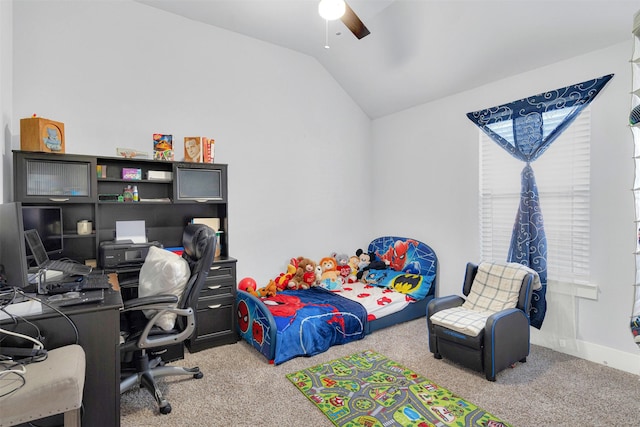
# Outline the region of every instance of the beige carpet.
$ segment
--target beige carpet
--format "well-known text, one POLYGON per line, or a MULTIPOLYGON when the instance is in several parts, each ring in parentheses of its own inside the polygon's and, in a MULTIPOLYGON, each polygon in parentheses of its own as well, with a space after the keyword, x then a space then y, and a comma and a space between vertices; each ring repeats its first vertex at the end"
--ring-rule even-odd
POLYGON ((318 410, 285 378, 285 374, 366 349, 372 349, 404 365, 515 426, 521 427, 558 426, 595 426, 640 427, 640 377, 533 345, 527 362, 499 373, 496 382, 487 381, 483 374, 468 370, 445 360, 435 360, 429 351, 426 333, 426 322, 423 318, 375 332, 362 340, 342 346, 333 347, 326 352, 311 358, 297 358, 278 366, 269 365, 263 357, 245 342, 220 347, 185 355, 185 360, 177 363, 186 366, 200 366, 205 375, 203 379, 163 379, 160 386, 174 409, 169 415, 160 415, 151 396, 144 390, 131 391, 121 397, 122 426, 278 426, 333 426, 331 422, 318 410))

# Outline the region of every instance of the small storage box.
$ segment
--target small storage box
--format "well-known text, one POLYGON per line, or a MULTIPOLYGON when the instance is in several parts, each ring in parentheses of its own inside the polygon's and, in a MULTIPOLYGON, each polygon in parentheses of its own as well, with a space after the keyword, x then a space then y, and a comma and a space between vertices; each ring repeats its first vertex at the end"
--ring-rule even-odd
POLYGON ((26 118, 20 120, 20 149, 26 151, 30 151, 52 153, 65 153, 65 145, 64 124, 60 122, 38 117, 26 118))
POLYGON ((122 179, 125 180, 141 180, 142 178, 142 174, 141 169, 133 168, 122 168, 122 179))

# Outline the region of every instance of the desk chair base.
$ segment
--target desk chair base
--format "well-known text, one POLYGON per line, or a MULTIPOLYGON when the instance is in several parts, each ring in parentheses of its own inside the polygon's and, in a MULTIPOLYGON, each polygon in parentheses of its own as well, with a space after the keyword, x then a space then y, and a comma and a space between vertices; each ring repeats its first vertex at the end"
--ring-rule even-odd
POLYGON ((195 379, 199 379, 203 378, 203 374, 198 367, 191 368, 168 366, 164 366, 164 361, 159 357, 150 362, 144 350, 136 358, 136 372, 128 376, 123 373, 120 385, 120 392, 121 394, 137 386, 143 387, 153 395, 158 405, 161 414, 169 414, 172 408, 168 401, 164 397, 155 380, 162 377, 182 375, 183 376, 191 376, 195 379))

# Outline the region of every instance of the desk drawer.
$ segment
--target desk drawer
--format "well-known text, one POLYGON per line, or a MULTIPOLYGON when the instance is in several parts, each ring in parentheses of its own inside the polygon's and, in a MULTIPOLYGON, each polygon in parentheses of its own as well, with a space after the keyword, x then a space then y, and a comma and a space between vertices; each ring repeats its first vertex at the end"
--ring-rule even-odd
POLYGON ((219 345, 235 343, 239 339, 236 332, 235 311, 235 298, 208 298, 204 301, 200 301, 198 311, 197 309, 196 333, 195 337, 186 342, 187 346, 192 353, 219 345))
POLYGON ((214 263, 211 267, 208 273, 207 281, 218 282, 231 281, 235 283, 235 263, 214 263))
POLYGON ((218 283, 207 280, 203 286, 201 290, 199 298, 200 300, 209 298, 214 297, 235 297, 235 282, 226 282, 218 283))

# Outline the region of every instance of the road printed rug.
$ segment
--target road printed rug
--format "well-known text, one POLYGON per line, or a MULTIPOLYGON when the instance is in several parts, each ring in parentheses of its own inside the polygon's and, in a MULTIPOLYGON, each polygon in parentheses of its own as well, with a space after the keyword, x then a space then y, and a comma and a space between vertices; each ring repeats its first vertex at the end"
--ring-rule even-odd
POLYGON ((450 426, 469 427, 473 426, 492 427, 506 427, 510 425, 471 403, 457 396, 422 376, 374 351, 368 350, 285 375, 289 380, 338 427, 354 427, 358 426, 373 427, 403 426, 414 427, 441 427, 450 426))

